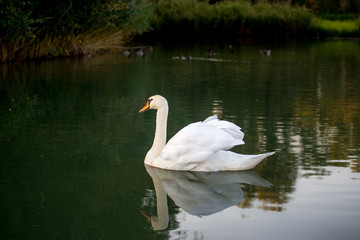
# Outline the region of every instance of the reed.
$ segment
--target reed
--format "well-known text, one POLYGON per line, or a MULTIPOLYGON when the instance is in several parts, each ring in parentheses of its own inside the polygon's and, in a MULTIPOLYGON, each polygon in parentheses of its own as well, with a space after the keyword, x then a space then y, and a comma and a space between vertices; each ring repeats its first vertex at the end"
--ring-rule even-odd
POLYGON ((46 36, 41 39, 35 39, 25 42, 20 39, 11 43, 2 43, 0 49, 0 62, 9 61, 21 61, 27 59, 47 59, 61 57, 73 57, 93 54, 109 49, 113 46, 118 46, 123 44, 127 36, 128 35, 119 30, 113 33, 99 33, 99 31, 92 31, 81 34, 64 36, 59 35, 51 36, 46 36))

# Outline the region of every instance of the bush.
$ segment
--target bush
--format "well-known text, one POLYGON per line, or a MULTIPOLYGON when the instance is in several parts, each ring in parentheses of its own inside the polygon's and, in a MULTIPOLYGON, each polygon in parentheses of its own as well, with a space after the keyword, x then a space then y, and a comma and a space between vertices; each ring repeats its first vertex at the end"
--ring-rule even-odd
POLYGON ((174 1, 172 0, 163 0, 158 3, 155 10, 156 18, 152 25, 154 29, 160 32, 167 32, 171 31, 182 32, 194 32, 204 34, 208 34, 214 32, 219 32, 233 34, 265 34, 271 31, 272 33, 277 32, 277 33, 284 32, 287 34, 296 34, 307 28, 311 21, 311 14, 303 8, 290 6, 279 4, 269 4, 265 2, 260 2, 254 5, 249 1, 230 1, 220 2, 210 5, 205 2, 200 2, 193 0, 174 1))
POLYGON ((21 39, 25 40, 29 38, 33 37, 34 31, 32 25, 37 21, 31 17, 32 13, 31 3, 28 1, 21 1, 17 0, 11 1, 0 0, 0 35, 2 41, 13 41, 21 38, 21 39))
POLYGON ((150 18, 153 18, 152 11, 148 4, 144 4, 142 0, 125 1, 107 0, 55 0, 51 1, 43 0, 0 0, 0 61, 17 60, 32 58, 52 57, 78 55, 86 54, 91 50, 92 46, 100 46, 99 41, 103 45, 116 42, 120 44, 121 39, 119 34, 114 34, 121 31, 124 37, 133 34, 140 34, 149 29, 150 18), (114 37, 112 40, 108 37, 114 37))
POLYGON ((314 31, 318 36, 325 37, 350 37, 355 36, 353 37, 359 36, 360 32, 360 17, 356 20, 347 20, 343 21, 337 20, 330 20, 314 17, 312 22, 310 26, 310 30, 314 31))

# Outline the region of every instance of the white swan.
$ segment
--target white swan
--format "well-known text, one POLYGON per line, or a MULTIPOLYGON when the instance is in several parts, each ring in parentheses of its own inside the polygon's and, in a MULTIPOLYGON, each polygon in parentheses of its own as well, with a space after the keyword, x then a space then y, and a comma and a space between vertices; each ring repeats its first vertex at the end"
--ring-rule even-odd
POLYGON ((243 140, 244 134, 238 126, 228 121, 220 120, 215 116, 211 116, 204 121, 190 124, 182 129, 166 143, 166 137, 168 110, 168 104, 166 99, 159 95, 154 95, 148 99, 145 105, 139 112, 143 112, 152 109, 157 109, 156 126, 155 135, 152 147, 147 153, 145 159, 145 164, 164 169, 191 171, 205 171, 209 172, 218 171, 231 171, 252 169, 265 158, 275 153, 273 152, 255 155, 245 155, 232 152, 228 150, 237 145, 244 144, 243 140))

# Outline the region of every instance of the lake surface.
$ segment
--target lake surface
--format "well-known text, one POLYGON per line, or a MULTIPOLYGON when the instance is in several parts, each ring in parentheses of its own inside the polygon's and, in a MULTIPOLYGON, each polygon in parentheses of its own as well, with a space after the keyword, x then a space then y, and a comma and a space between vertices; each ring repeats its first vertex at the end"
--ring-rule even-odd
POLYGON ((239 40, 231 42, 235 53, 230 53, 227 42, 185 44, 179 43, 153 44, 153 53, 147 52, 144 57, 124 56, 118 52, 92 57, 9 64, 0 66, 0 196, 1 239, 265 239, 328 239, 360 239, 360 43, 355 41, 332 40, 324 41, 289 41, 265 43, 239 40), (149 96, 159 93, 168 99, 170 108, 168 127, 169 138, 189 123, 203 120, 212 114, 241 126, 245 136, 245 145, 234 147, 235 152, 250 154, 277 151, 251 171, 224 173, 199 173, 167 171, 146 167, 143 163, 146 152, 151 147, 155 129, 155 112, 137 113, 149 96), (258 49, 271 46, 271 56, 260 55, 258 49), (175 58, 182 54, 192 56, 190 61, 175 58), (216 54, 210 59, 207 55, 208 48, 216 54))

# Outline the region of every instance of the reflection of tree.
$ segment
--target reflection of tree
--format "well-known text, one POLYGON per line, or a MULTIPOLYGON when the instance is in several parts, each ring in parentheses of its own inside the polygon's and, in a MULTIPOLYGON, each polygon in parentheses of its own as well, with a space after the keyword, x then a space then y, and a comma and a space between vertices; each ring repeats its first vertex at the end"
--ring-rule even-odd
MULTIPOLYGON (((213 112, 233 121, 243 128, 246 143, 242 148, 241 152, 254 152, 278 150, 277 157, 264 161, 257 169, 261 175, 270 180, 278 188, 274 191, 261 188, 255 197, 274 205, 288 202, 286 195, 294 190, 299 166, 309 174, 324 175, 330 174, 320 167, 329 164, 330 159, 348 159, 352 161, 351 168, 355 171, 359 171, 359 148, 360 96, 356 90, 359 83, 355 70, 359 61, 359 47, 352 42, 345 43, 340 41, 323 42, 321 46, 314 44, 306 51, 297 51, 297 45, 293 49, 291 46, 276 58, 262 60, 254 59, 252 65, 238 69, 232 69, 226 72, 236 71, 235 77, 221 78, 224 88, 212 102, 213 112), (238 104, 233 104, 236 97, 238 104), (244 87, 238 88, 239 83, 244 87), (271 168, 271 172, 266 171, 271 168)), ((252 194, 248 194, 250 200, 252 194)))
MULTIPOLYGON (((0 91, 0 132, 1 200, 1 219, 11 219, 1 226, 7 230, 4 238, 29 239, 38 239, 40 232, 45 238, 56 239, 101 239, 120 239, 126 236, 130 239, 138 239, 138 235, 145 239, 149 239, 148 230, 142 227, 146 224, 139 212, 139 203, 142 199, 144 186, 149 180, 143 166, 142 145, 136 144, 143 140, 143 135, 134 133, 130 128, 144 124, 133 107, 139 105, 138 98, 128 97, 126 91, 128 82, 116 82, 116 78, 108 80, 113 82, 107 82, 87 68, 83 61, 64 60, 39 63, 19 64, 15 67, 8 67, 7 71, 1 71, 0 91)), ((168 239, 166 233, 157 238, 168 239)), ((3 64, 2 70, 8 66, 3 64)))
POLYGON ((1 70, 0 93, 0 99, 1 97, 0 106, 1 116, 0 129, 1 133, 0 138, 1 141, 12 141, 14 136, 21 134, 27 126, 31 126, 33 123, 33 117, 37 114, 39 103, 36 95, 28 93, 28 83, 20 70, 18 72, 6 65, 2 65, 1 70))
MULTIPOLYGON (((327 160, 338 159, 347 159, 352 155, 358 155, 357 150, 359 145, 358 138, 360 131, 358 124, 360 121, 360 97, 356 90, 359 83, 358 78, 354 71, 359 60, 359 56, 348 47, 344 48, 344 44, 338 41, 331 41, 323 45, 324 52, 319 52, 318 48, 311 51, 310 65, 311 69, 308 73, 307 79, 316 79, 311 89, 304 89, 307 93, 308 98, 298 97, 295 106, 294 118, 297 119, 297 125, 302 126, 301 137, 297 142, 304 149, 300 153, 303 157, 303 166, 319 166, 327 164, 327 160), (331 60, 325 63, 318 61, 318 57, 324 57, 331 60), (318 55, 320 53, 324 54, 325 56, 318 55), (310 149, 305 148, 310 145, 310 149)), ((350 46, 357 47, 349 41, 350 46)))

